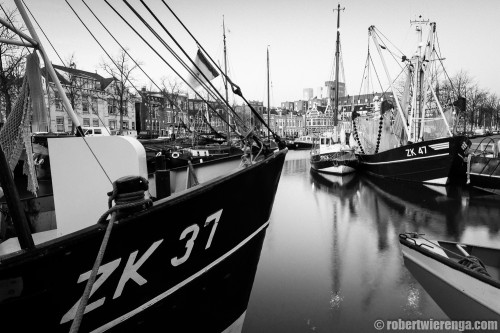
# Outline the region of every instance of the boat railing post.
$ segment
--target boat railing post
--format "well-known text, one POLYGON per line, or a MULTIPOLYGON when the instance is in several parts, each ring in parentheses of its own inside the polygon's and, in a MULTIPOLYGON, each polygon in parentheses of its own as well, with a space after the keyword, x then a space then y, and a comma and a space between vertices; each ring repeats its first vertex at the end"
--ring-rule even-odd
POLYGON ((461 244, 456 244, 457 249, 465 256, 468 257, 470 256, 468 252, 463 248, 461 244))
POLYGON ((166 169, 165 155, 161 155, 156 157, 155 164, 156 162, 156 168, 154 176, 155 178, 156 191, 156 195, 157 199, 161 199, 167 197, 171 195, 170 186, 170 171, 166 169))

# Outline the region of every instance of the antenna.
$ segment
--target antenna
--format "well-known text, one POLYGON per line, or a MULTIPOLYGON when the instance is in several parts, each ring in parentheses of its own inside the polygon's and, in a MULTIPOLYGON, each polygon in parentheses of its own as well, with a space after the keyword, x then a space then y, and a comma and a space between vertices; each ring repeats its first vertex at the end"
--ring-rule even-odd
POLYGON ((416 26, 415 28, 417 32, 418 40, 418 55, 421 56, 422 42, 422 26, 425 25, 429 24, 429 20, 423 20, 421 15, 420 14, 418 20, 410 20, 410 25, 414 25, 416 26))

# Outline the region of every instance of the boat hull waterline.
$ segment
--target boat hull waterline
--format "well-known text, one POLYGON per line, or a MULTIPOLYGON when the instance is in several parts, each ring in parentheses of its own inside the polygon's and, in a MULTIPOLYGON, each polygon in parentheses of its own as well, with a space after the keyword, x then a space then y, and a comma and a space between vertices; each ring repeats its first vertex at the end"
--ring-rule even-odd
MULTIPOLYGON (((236 171, 156 202, 152 207, 114 224, 109 242, 81 323, 80 331, 95 332, 118 330, 173 328, 188 331, 222 332, 235 323, 239 326, 246 309, 287 149, 275 153, 262 162, 236 171), (251 202, 257 208, 241 213, 241 202, 251 202)), ((0 267, 0 313, 10 320, 2 324, 4 330, 33 331, 68 332, 73 320, 105 231, 106 225, 96 225, 40 245, 34 250, 4 258, 0 267), (16 327, 6 327, 7 323, 16 327)))
POLYGON ((382 177, 408 181, 412 181, 440 185, 446 185, 452 183, 456 183, 465 182, 465 166, 464 157, 470 144, 470 140, 463 136, 445 138, 419 142, 395 148, 375 154, 357 154, 359 161, 359 170, 371 174, 382 177))

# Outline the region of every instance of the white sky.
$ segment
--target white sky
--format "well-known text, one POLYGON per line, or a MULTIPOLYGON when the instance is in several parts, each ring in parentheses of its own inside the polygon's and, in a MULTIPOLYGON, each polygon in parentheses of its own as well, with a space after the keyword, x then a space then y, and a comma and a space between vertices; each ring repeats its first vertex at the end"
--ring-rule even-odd
MULTIPOLYGON (((335 51, 337 16, 332 10, 338 6, 335 1, 316 0, 165 0, 213 58, 222 62, 222 15, 225 17, 228 53, 229 75, 241 88, 247 99, 267 102, 266 48, 270 46, 271 106, 277 106, 284 101, 294 101, 302 98, 303 88, 323 86, 324 82, 330 79, 335 51)), ((340 14, 341 37, 347 94, 358 94, 367 54, 368 26, 374 25, 401 50, 409 55, 414 51, 415 33, 408 23, 419 16, 437 22, 438 36, 447 71, 451 76, 461 70, 466 71, 482 88, 500 96, 500 84, 497 77, 500 73, 500 0, 467 1, 463 0, 343 0, 340 5, 346 9, 340 14)), ((99 64, 106 56, 78 20, 64 0, 24 0, 64 61, 74 52, 78 69, 101 72, 99 64)), ((169 69, 121 20, 102 0, 85 0, 123 45, 127 46, 135 59, 143 63, 145 71, 159 84, 161 77, 173 77, 169 69)), ((194 56, 197 49, 160 0, 145 0, 190 55, 194 56)), ((81 0, 68 0, 85 22, 111 54, 117 55, 119 48, 93 18, 81 0)), ((108 0, 169 61, 174 64, 166 49, 157 42, 121 0, 108 0)), ((138 10, 174 48, 175 47, 138 0, 129 0, 132 6, 138 10)), ((44 37, 43 42, 54 64, 61 64, 44 37)), ((136 71, 138 86, 151 86, 139 71, 136 71)), ((15 7, 12 0, 4 0, 3 5, 10 8, 15 7)))

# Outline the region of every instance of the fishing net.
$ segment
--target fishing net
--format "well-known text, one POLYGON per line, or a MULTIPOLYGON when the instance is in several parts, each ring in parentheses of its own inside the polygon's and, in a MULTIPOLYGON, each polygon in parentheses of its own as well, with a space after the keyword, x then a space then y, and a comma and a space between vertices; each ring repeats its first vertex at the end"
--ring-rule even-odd
POLYGON ((373 115, 361 116, 357 117, 354 121, 353 132, 355 127, 354 138, 358 137, 358 144, 362 147, 365 154, 373 154, 395 148, 399 146, 399 138, 393 131, 393 127, 392 125, 394 116, 393 112, 386 112, 381 117, 377 112, 373 115))
POLYGON ((41 119, 46 119, 46 112, 43 98, 39 62, 38 56, 34 53, 27 56, 26 69, 26 73, 24 77, 20 93, 4 125, 0 131, 0 145, 3 150, 11 170, 13 171, 22 155, 24 148, 25 154, 23 172, 28 178, 28 182, 27 189, 36 196, 38 185, 33 157, 31 137, 31 129, 32 115, 37 124, 46 127, 46 121, 41 119))
POLYGON ((423 136, 423 140, 430 140, 450 136, 447 124, 451 127, 453 122, 452 115, 452 109, 450 108, 444 111, 444 118, 440 117, 441 118, 431 118, 425 119, 425 126, 423 136))

